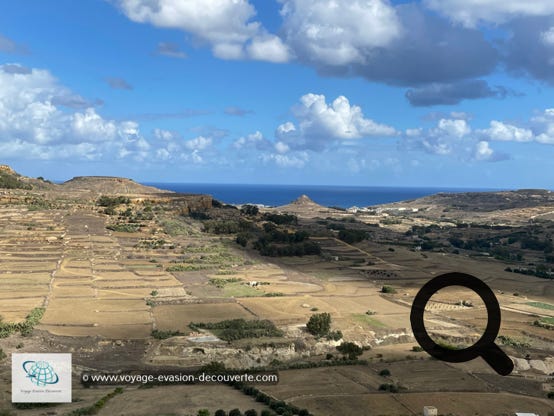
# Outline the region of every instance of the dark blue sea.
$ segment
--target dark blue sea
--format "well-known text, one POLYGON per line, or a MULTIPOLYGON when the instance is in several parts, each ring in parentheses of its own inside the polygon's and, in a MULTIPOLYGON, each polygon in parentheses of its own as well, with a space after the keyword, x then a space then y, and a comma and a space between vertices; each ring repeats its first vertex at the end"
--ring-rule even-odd
POLYGON ((249 203, 270 206, 278 206, 288 204, 304 194, 320 205, 347 208, 354 206, 362 207, 414 199, 442 192, 461 192, 486 191, 486 189, 444 188, 363 187, 345 186, 284 185, 258 185, 236 184, 192 184, 170 183, 145 183, 152 186, 181 193, 195 193, 212 195, 216 199, 227 204, 242 204, 249 203))

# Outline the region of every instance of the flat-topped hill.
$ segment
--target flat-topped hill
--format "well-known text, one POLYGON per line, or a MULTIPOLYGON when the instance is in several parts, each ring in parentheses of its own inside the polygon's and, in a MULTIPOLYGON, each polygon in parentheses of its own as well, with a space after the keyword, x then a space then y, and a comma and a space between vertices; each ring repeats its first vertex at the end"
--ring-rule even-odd
POLYGON ((501 210, 520 209, 554 205, 554 192, 546 190, 524 189, 525 190, 486 192, 441 193, 413 200, 383 205, 391 207, 397 205, 407 206, 418 208, 425 206, 440 206, 462 211, 489 212, 501 210))
POLYGON ((61 186, 65 189, 72 191, 87 191, 102 194, 133 195, 156 194, 170 194, 172 192, 140 184, 130 179, 117 177, 103 176, 79 176, 63 183, 61 186))

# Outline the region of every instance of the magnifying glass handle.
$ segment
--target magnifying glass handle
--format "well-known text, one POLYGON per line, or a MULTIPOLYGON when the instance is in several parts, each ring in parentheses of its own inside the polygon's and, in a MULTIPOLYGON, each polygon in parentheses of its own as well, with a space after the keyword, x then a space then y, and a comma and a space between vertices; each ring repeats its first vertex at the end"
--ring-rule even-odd
POLYGON ((509 375, 513 371, 514 367, 513 361, 505 354, 503 350, 499 348, 496 344, 493 343, 483 351, 481 355, 484 360, 500 375, 505 376, 509 375))

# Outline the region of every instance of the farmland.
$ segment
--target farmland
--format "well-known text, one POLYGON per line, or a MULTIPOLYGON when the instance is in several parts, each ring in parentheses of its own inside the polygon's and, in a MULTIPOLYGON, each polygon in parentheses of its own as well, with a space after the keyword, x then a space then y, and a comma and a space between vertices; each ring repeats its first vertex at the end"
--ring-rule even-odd
MULTIPOLYGON (((540 215, 542 207, 514 207, 510 218, 501 210, 493 216, 510 219, 509 229, 486 229, 491 213, 480 210, 474 217, 482 223, 469 228, 455 226, 464 222, 464 213, 448 211, 452 218, 441 218, 433 204, 425 215, 393 211, 396 205, 369 213, 351 213, 318 206, 305 198, 282 208, 242 209, 214 202, 204 196, 172 196, 134 183, 125 186, 133 192, 110 193, 105 180, 83 178, 39 192, 24 189, 6 190, 0 196, 0 312, 3 328, 26 328, 4 332, 0 347, 8 355, 13 352, 72 352, 75 368, 104 371, 195 367, 218 362, 229 368, 261 367, 280 370, 281 381, 278 385, 258 387, 265 394, 316 414, 414 415, 425 405, 436 405, 441 412, 459 415, 507 414, 522 406, 541 414, 554 410, 554 402, 545 398, 554 370, 552 331, 554 304, 552 280, 536 274, 548 269, 547 223, 539 227, 526 223, 524 212, 540 215), (463 364, 448 364, 434 360, 417 348, 409 323, 410 306, 420 286, 441 272, 458 271, 476 274, 492 287, 504 314, 498 343, 517 363, 514 375, 500 379, 479 359, 463 364), (305 326, 313 315, 327 313, 331 319, 327 335, 315 336, 305 326), (363 348, 357 364, 348 362, 335 347, 349 341, 363 348), (530 266, 518 257, 503 256, 501 247, 509 247, 533 265, 535 275, 512 272, 530 266), (240 320, 245 336, 232 336, 220 325, 231 320, 240 320), (250 321, 267 321, 272 325, 260 327, 250 321), (519 241, 522 231, 533 234, 519 241), (490 253, 483 255, 484 240, 490 253)), ((268 410, 266 406, 226 385, 210 386, 156 386, 146 390, 128 386, 108 401, 99 414, 192 414, 205 407, 268 410), (217 395, 211 407, 202 404, 217 395), (166 396, 160 409, 154 404, 166 396)), ((435 340, 454 346, 469 345, 477 340, 486 324, 485 308, 478 295, 457 286, 436 293, 426 310, 426 327, 435 340)), ((88 391, 75 382, 73 394, 84 402, 54 407, 58 415, 94 403, 112 390, 102 388, 88 391)), ((0 362, 0 379, 9 382, 9 358, 0 362)), ((18 414, 39 415, 42 409, 17 410, 18 414)), ((0 408, 13 410, 5 393, 0 408)), ((420 210, 426 201, 415 201, 420 210)))

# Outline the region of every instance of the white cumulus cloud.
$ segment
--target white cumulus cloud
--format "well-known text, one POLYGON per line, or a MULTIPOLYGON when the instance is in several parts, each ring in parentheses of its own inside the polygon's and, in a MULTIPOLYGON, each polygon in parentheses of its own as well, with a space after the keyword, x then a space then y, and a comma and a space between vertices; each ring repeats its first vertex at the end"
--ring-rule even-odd
POLYGON ((532 141, 534 137, 533 132, 529 129, 522 128, 512 125, 504 123, 499 121, 494 120, 490 122, 490 128, 482 130, 479 132, 491 140, 502 141, 527 142, 532 141))
POLYGON ((271 147, 271 143, 264 136, 260 131, 255 131, 257 132, 238 138, 233 144, 234 149, 254 150, 267 150, 271 147))
POLYGON ((288 44, 301 55, 312 61, 328 65, 342 65, 354 63, 364 63, 367 55, 367 49, 385 47, 401 35, 401 25, 394 9, 386 0, 353 0, 347 1, 325 0, 280 0, 283 5, 281 13, 284 20, 284 33, 288 44))
POLYGON ((424 0, 424 4, 428 7, 439 12, 468 27, 474 27, 481 21, 496 23, 502 23, 514 18, 522 16, 546 16, 554 14, 554 3, 550 0, 534 0, 530 1, 514 0, 424 0))
POLYGON ((269 34, 259 21, 254 20, 256 13, 254 6, 247 0, 116 0, 119 7, 130 20, 141 23, 148 23, 158 27, 179 29, 192 35, 199 41, 211 45, 214 55, 222 59, 239 59, 248 58, 273 62, 286 62, 289 58, 289 50, 277 36, 269 34))
POLYGON ((502 160, 505 156, 496 153, 490 146, 488 141, 478 139, 478 132, 474 132, 469 124, 466 120, 458 119, 440 119, 436 127, 428 129, 407 129, 402 147, 413 150, 422 150, 433 155, 447 156, 467 161, 495 161, 502 160))
POLYGON ((185 142, 185 147, 190 150, 197 151, 204 150, 208 148, 212 145, 212 140, 213 139, 202 136, 200 136, 185 142))
POLYGON ((383 137, 396 135, 397 131, 392 127, 378 123, 364 116, 361 107, 351 104, 346 97, 340 96, 331 103, 327 103, 325 96, 311 93, 301 97, 299 104, 293 107, 293 113, 298 121, 298 127, 291 122, 284 123, 277 128, 276 133, 277 139, 293 148, 304 148, 314 150, 321 150, 328 144, 334 141, 354 140, 366 137, 383 137))
POLYGON ((60 101, 60 97, 78 97, 54 78, 48 70, 39 69, 13 70, 14 64, 0 65, 0 152, 3 156, 48 159, 60 159, 70 157, 74 158, 97 159, 105 155, 130 155, 138 159, 144 158, 149 145, 140 135, 138 123, 131 121, 117 121, 106 119, 97 113, 93 106, 77 111, 72 111, 70 106, 63 112, 58 106, 63 104, 65 100, 60 101))

